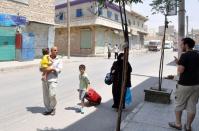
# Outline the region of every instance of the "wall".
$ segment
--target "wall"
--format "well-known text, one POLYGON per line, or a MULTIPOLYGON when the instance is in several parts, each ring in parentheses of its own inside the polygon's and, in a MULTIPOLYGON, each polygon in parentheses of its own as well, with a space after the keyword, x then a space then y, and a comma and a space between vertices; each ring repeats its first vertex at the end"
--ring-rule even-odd
POLYGON ((25 4, 17 2, 9 1, 8 1, 5 0, 0 2, 0 11, 1 13, 17 15, 19 13, 20 16, 25 16, 30 21, 34 21, 48 23, 54 23, 55 12, 54 5, 54 0, 29 0, 29 4, 25 4))
MULTIPOLYGON (((96 27, 92 26, 86 26, 82 27, 72 27, 71 30, 71 39, 70 43, 71 45, 71 49, 70 47, 71 52, 70 52, 72 56, 84 56, 95 55, 95 48, 97 43, 96 40, 96 34, 97 34, 95 30, 96 30, 96 27), (84 30, 87 29, 91 31, 91 48, 89 49, 82 49, 80 48, 81 40, 81 30, 84 30)), ((62 55, 67 55, 68 48, 67 37, 67 28, 56 28, 55 31, 55 44, 58 48, 59 50, 59 54, 62 55)))
POLYGON ((24 32, 33 32, 35 35, 35 57, 37 57, 37 58, 42 56, 42 48, 47 48, 48 46, 48 38, 49 28, 52 26, 48 25, 42 24, 31 22, 24 30, 24 32))

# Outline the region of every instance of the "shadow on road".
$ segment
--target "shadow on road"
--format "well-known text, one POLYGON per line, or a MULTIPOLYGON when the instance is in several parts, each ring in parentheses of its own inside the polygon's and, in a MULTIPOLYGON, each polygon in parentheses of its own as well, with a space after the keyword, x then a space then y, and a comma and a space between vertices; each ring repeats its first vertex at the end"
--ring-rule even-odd
POLYGON ((42 113, 41 114, 45 111, 45 108, 43 107, 26 107, 26 110, 34 114, 38 113, 42 113))
MULTIPOLYGON (((109 100, 108 102, 102 103, 98 106, 97 106, 95 111, 87 115, 85 115, 85 117, 70 125, 62 129, 55 129, 51 127, 54 125, 48 125, 50 126, 43 129, 37 129, 37 131, 111 131, 115 130, 117 118, 117 112, 111 108, 112 102, 112 100, 109 100)), ((144 101, 144 89, 148 89, 152 86, 158 83, 158 78, 156 77, 151 77, 146 80, 133 88, 132 87, 133 104, 123 111, 122 118, 123 119, 139 104, 144 101)), ((69 110, 76 110, 76 108, 72 107, 67 107, 64 109, 69 110)), ((101 94, 102 96, 103 98, 103 94, 101 94)))
POLYGON ((175 61, 172 61, 167 64, 169 66, 176 66, 176 65, 175 61))

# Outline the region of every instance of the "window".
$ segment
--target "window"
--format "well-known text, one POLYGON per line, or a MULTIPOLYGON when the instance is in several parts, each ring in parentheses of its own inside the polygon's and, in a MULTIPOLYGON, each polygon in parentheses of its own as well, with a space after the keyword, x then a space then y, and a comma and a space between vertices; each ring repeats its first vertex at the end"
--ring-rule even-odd
POLYGON ((59 12, 59 20, 64 20, 64 13, 63 12, 59 12))
POLYGON ((138 27, 140 26, 139 20, 137 23, 138 27))
POLYGON ((110 18, 112 17, 112 12, 111 11, 107 11, 107 17, 110 18))
POLYGON ((143 23, 142 25, 142 29, 144 27, 143 23))
POLYGON ((131 25, 131 21, 132 20, 128 19, 128 24, 131 25))
POLYGON ((118 21, 118 14, 115 14, 115 20, 118 21))
POLYGON ((135 19, 133 22, 133 25, 135 25, 136 21, 135 23, 135 19))
POLYGON ((101 16, 103 15, 103 11, 102 8, 99 8, 98 11, 98 15, 101 16))
POLYGON ((56 16, 56 20, 61 21, 63 21, 65 18, 64 12, 58 12, 57 14, 56 12, 55 18, 56 16))
POLYGON ((76 9, 76 17, 80 17, 84 15, 83 14, 82 9, 76 9))

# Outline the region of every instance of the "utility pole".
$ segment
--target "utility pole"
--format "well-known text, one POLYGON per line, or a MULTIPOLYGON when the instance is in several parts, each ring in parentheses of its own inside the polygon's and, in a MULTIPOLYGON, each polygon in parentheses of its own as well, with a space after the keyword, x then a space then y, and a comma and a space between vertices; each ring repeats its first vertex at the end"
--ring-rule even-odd
POLYGON ((189 24, 189 18, 190 17, 186 16, 186 35, 188 38, 189 34, 189 30, 188 32, 189 24))
POLYGON ((179 1, 179 5, 178 20, 178 59, 180 57, 182 52, 181 53, 180 46, 180 45, 182 38, 186 37, 185 36, 185 0, 181 0, 179 1))
POLYGON ((68 48, 67 46, 68 50, 68 59, 70 59, 70 0, 67 0, 67 36, 68 48))

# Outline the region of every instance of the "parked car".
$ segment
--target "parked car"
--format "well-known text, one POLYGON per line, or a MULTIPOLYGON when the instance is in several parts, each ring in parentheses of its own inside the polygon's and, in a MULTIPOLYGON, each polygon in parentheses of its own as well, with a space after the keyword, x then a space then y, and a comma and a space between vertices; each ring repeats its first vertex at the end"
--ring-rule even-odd
POLYGON ((161 44, 160 40, 150 40, 148 46, 148 50, 151 51, 159 51, 161 48, 161 44))

